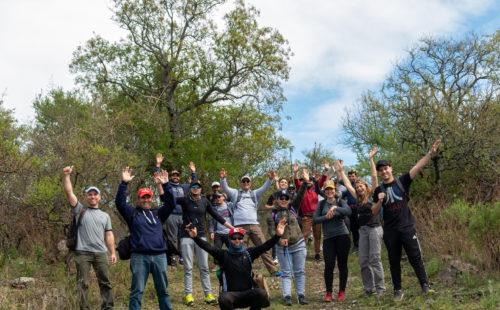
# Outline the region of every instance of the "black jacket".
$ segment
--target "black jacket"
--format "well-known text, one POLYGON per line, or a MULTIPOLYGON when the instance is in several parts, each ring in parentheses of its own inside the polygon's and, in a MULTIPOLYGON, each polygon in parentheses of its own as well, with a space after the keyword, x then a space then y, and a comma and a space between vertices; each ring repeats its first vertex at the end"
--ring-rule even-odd
MULTIPOLYGON (((227 291, 242 291, 252 289, 252 278, 251 274, 252 270, 252 265, 248 258, 248 255, 244 252, 234 255, 225 250, 213 246, 197 236, 194 240, 201 248, 211 254, 214 258, 218 260, 220 264, 223 268, 225 273, 227 286, 227 291)), ((275 235, 260 246, 251 247, 247 249, 252 261, 253 261, 266 251, 272 248, 278 241, 280 237, 275 235)))

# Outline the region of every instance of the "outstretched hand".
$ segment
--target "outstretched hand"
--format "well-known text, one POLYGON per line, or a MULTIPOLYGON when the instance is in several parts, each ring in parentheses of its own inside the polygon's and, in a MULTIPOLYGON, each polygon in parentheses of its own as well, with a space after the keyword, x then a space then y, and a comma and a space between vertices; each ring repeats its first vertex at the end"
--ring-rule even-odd
POLYGON ((330 168, 330 164, 329 164, 328 160, 325 159, 324 162, 324 169, 327 173, 328 172, 330 168))
POLYGON ((128 167, 127 167, 122 170, 122 181, 126 183, 130 182, 135 176, 132 176, 132 169, 128 167))
POLYGON ((188 223, 190 224, 187 224, 185 229, 188 233, 191 238, 196 238, 197 234, 197 228, 195 227, 194 226, 191 230, 192 223, 188 223))
POLYGON ((369 151, 369 158, 372 159, 373 159, 373 158, 378 151, 378 147, 376 147, 374 148, 369 151))
POLYGON ((343 160, 339 159, 335 161, 335 166, 338 171, 343 171, 343 160))
POLYGON ((278 224, 276 228, 276 235, 277 235, 281 237, 283 235, 285 228, 288 224, 285 218, 283 218, 278 224))
POLYGON ((431 155, 435 153, 438 149, 441 143, 441 140, 439 139, 435 141, 432 148, 430 152, 431 154, 431 155))
POLYGON ((168 172, 166 170, 162 170, 159 172, 155 172, 154 174, 154 178, 155 184, 164 184, 168 182, 169 180, 168 176, 168 172))
POLYGON ((63 175, 65 176, 69 176, 72 172, 72 170, 74 166, 68 166, 64 168, 63 169, 63 175))
POLYGON ((220 177, 221 179, 225 179, 227 177, 227 173, 223 167, 222 170, 220 172, 220 177))
POLYGON ((159 154, 156 154, 156 166, 159 167, 160 167, 162 162, 163 162, 163 157, 161 153, 157 153, 159 154))
POLYGON ((310 176, 308 170, 305 168, 302 169, 302 174, 305 182, 308 182, 310 180, 310 176))
POLYGON ((296 173, 299 171, 299 167, 298 163, 294 163, 296 164, 293 164, 293 172, 296 173))
POLYGON ((274 170, 270 170, 268 174, 269 179, 273 180, 275 178, 275 174, 274 170))
POLYGON ((196 167, 194 163, 195 162, 190 162, 189 166, 192 173, 195 173, 196 171, 196 167))

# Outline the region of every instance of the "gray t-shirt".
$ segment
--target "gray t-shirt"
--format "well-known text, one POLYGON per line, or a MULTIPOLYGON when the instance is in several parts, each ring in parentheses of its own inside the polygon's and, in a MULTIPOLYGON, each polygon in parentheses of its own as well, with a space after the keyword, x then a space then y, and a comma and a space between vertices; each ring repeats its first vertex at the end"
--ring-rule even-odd
MULTIPOLYGON (((78 228, 76 251, 100 252, 109 252, 105 243, 105 231, 112 231, 111 221, 108 214, 99 209, 91 208, 87 208, 87 209, 83 216, 81 224, 78 228)), ((72 209, 77 222, 83 206, 79 201, 72 209)))

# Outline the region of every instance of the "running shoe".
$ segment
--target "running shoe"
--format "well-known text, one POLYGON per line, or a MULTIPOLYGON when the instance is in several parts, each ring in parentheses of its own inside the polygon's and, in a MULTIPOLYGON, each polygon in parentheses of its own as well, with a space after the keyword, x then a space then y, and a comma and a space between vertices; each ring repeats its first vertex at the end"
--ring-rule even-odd
POLYGON ((216 305, 218 303, 214 296, 210 293, 210 294, 204 297, 204 299, 205 303, 209 304, 213 304, 216 305))

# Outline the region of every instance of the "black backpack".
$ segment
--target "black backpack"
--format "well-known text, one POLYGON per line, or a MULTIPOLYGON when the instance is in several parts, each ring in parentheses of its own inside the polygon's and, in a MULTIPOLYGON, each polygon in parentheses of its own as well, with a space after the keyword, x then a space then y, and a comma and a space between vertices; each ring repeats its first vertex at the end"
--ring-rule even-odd
MULTIPOLYGON (((126 260, 130 259, 131 255, 130 242, 130 232, 129 235, 120 240, 117 246, 116 250, 118 253, 119 258, 122 260, 126 260)), ((132 221, 136 217, 138 213, 137 209, 136 208, 133 214, 132 221)))
POLYGON ((82 219, 87 209, 86 207, 82 207, 82 211, 81 209, 78 219, 78 223, 76 220, 76 216, 74 215, 72 220, 70 224, 65 226, 64 229, 64 233, 66 237, 66 247, 70 250, 68 251, 73 251, 76 249, 77 241, 78 227, 81 225, 82 219))

